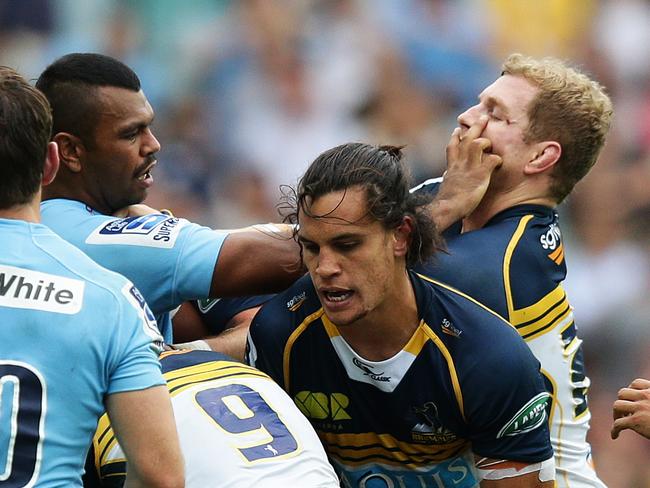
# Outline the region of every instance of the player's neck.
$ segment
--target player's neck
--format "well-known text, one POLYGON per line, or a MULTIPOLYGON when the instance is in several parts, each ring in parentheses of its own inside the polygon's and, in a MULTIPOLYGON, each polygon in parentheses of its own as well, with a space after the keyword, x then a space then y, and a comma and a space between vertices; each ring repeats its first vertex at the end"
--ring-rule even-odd
POLYGON ((338 328, 342 336, 351 347, 362 357, 371 361, 379 361, 389 359, 399 352, 409 341, 419 324, 417 306, 415 295, 408 273, 404 269, 404 275, 398 278, 395 286, 391 288, 390 296, 385 298, 381 304, 357 322, 347 327, 338 328))
POLYGON ((522 188, 518 188, 511 191, 500 193, 488 193, 474 211, 467 217, 463 221, 463 233, 482 228, 492 217, 505 210, 518 205, 529 204, 543 205, 550 207, 555 207, 556 203, 553 198, 544 195, 541 191, 537 192, 532 192, 528 189, 522 188))
POLYGON ((40 223, 40 209, 39 207, 40 199, 36 198, 28 203, 14 206, 6 209, 0 209, 0 218, 4 219, 21 220, 33 223, 40 223))
POLYGON ((43 200, 60 199, 75 200, 83 203, 98 212, 109 215, 113 212, 109 209, 86 191, 81 183, 78 185, 72 185, 59 183, 56 181, 51 184, 43 188, 43 200))

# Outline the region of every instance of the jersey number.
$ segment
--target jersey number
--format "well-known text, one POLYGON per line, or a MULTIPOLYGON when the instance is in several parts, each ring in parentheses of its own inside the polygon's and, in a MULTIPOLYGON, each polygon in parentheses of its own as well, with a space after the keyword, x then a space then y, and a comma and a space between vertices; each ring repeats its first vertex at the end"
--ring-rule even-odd
POLYGON ((296 440, 276 413, 261 396, 258 392, 244 385, 238 384, 232 384, 201 391, 195 395, 196 401, 209 416, 224 430, 232 434, 259 433, 264 436, 264 440, 255 445, 247 443, 246 447, 236 447, 249 462, 284 455, 296 451, 298 447, 296 440), (238 407, 238 402, 243 403, 244 409, 238 407))
POLYGON ((0 488, 20 488, 33 485, 40 466, 40 454, 42 438, 41 426, 43 411, 43 404, 45 400, 44 389, 40 374, 30 366, 24 363, 1 361, 0 366, 0 488))

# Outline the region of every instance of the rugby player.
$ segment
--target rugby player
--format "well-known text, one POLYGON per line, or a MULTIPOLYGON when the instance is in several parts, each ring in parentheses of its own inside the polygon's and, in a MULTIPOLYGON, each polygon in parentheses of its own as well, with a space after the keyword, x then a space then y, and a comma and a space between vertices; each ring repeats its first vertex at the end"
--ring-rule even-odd
POLYGON ((426 212, 417 212, 424 199, 410 192, 398 147, 349 143, 324 152, 310 166, 299 183, 293 215, 308 275, 261 307, 250 328, 247 361, 266 372, 284 388, 311 421, 345 487, 448 486, 471 487, 552 487, 555 474, 546 413, 548 397, 539 372, 539 364, 513 326, 473 299, 437 281, 419 276, 409 268, 432 254, 440 238, 426 212))
MULTIPOLYGON (((591 415, 588 408, 587 393, 590 382, 585 372, 581 340, 577 333, 572 307, 562 285, 567 273, 565 251, 556 208, 595 164, 612 120, 612 104, 600 84, 555 58, 537 59, 514 54, 505 61, 502 75, 479 95, 477 103, 458 117, 459 126, 454 135, 458 142, 475 136, 473 129, 480 117, 489 119, 480 136, 491 141, 490 153, 500 156, 502 163, 492 174, 486 193, 476 208, 463 220, 461 233, 446 233, 448 251, 417 271, 447 283, 476 298, 513 324, 541 363, 546 389, 551 395, 550 425, 557 472, 556 483, 561 488, 603 487, 593 468, 590 446, 586 439, 591 415)), ((418 192, 435 191, 438 181, 431 181, 418 188, 418 192)))
MULTIPOLYGON (((264 373, 217 352, 190 350, 177 350, 162 353, 160 359, 172 400, 182 451, 185 457, 186 488, 273 488, 287 486, 318 488, 339 488, 339 482, 312 427, 284 391, 264 373)), ((129 469, 121 447, 117 442, 108 418, 105 414, 100 420, 83 484, 87 488, 122 488, 129 469)))
POLYGON ((105 409, 113 421, 127 456, 134 467, 129 480, 132 486, 184 487, 183 465, 169 397, 157 359, 155 342, 161 341, 156 324, 137 289, 123 277, 102 268, 40 223, 39 207, 42 184, 48 184, 55 176, 59 163, 56 144, 49 141, 52 123, 50 108, 46 99, 14 70, 0 66, 0 250, 0 487, 38 486, 79 487, 86 453, 100 415, 105 409))

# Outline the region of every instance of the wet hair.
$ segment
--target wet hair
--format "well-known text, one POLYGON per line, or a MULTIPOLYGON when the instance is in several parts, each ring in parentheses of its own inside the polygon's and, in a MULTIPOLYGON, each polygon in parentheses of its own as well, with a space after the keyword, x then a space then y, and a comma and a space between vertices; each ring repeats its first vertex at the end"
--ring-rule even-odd
POLYGON ((584 74, 557 59, 551 58, 536 59, 518 54, 511 54, 504 63, 502 73, 522 77, 538 87, 539 91, 528 108, 529 125, 524 134, 525 142, 537 142, 551 140, 559 142, 562 148, 562 154, 553 170, 553 182, 550 193, 559 203, 571 192, 576 183, 586 175, 595 163, 602 148, 613 117, 613 108, 612 103, 602 86, 584 74))
POLYGON ((99 108, 101 101, 97 96, 97 89, 101 87, 116 87, 138 92, 141 88, 140 80, 134 71, 123 63, 109 56, 93 53, 71 53, 56 60, 43 71, 36 83, 36 87, 44 93, 52 107, 53 117, 53 135, 60 132, 66 132, 76 135, 86 144, 93 145, 95 125, 99 119, 99 108))
POLYGON ((426 260, 437 250, 443 248, 443 241, 428 213, 420 207, 431 201, 432 196, 422 192, 412 193, 408 190, 411 186, 410 177, 403 164, 401 147, 391 146, 376 146, 360 143, 347 143, 326 151, 316 158, 300 180, 292 202, 285 198, 284 202, 289 211, 284 221, 299 224, 298 214, 300 209, 312 218, 330 217, 328 215, 315 215, 310 211, 311 205, 316 199, 329 193, 346 190, 353 187, 360 187, 365 190, 367 202, 367 214, 382 224, 385 229, 394 229, 401 225, 405 216, 412 216, 413 225, 407 257, 407 265, 412 266, 426 260))
POLYGON ((13 69, 2 66, 0 70, 0 208, 5 209, 30 202, 40 187, 52 124, 51 110, 46 98, 13 69))

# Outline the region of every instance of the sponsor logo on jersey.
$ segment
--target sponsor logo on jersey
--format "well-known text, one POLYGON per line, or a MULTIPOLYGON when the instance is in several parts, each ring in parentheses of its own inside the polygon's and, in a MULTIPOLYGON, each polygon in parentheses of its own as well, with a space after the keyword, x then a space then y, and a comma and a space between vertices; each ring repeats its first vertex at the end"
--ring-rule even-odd
POLYGON ((461 331, 454 326, 451 322, 451 321, 446 318, 444 318, 441 324, 441 328, 442 332, 448 335, 459 338, 462 333, 462 331, 461 331))
POLYGON ((397 467, 389 467, 382 465, 381 460, 371 464, 369 463, 361 466, 347 465, 335 458, 330 459, 340 477, 341 488, 369 488, 373 487, 390 488, 404 488, 408 487, 421 488, 427 487, 436 488, 448 487, 461 488, 474 488, 479 486, 479 478, 474 467, 474 463, 469 454, 464 453, 444 461, 432 462, 420 467, 416 470, 397 467))
POLYGON ((220 301, 220 298, 205 298, 201 299, 198 299, 197 302, 198 309, 203 313, 206 313, 220 301))
POLYGON ((383 376, 383 371, 378 373, 374 371, 374 366, 365 363, 361 361, 357 358, 353 356, 352 361, 355 366, 363 371, 365 376, 368 376, 375 381, 388 382, 392 378, 389 376, 383 376))
POLYGON ((412 407, 412 410, 416 415, 420 421, 411 429, 411 436, 414 442, 429 444, 447 444, 457 440, 457 435, 446 428, 442 423, 438 416, 438 409, 434 402, 427 402, 421 407, 412 407))
POLYGON ((57 313, 68 314, 77 314, 82 307, 85 287, 85 281, 11 266, 0 265, 0 306, 15 308, 40 310, 57 313))
POLYGON ((559 228, 557 224, 553 222, 549 227, 547 231, 540 236, 540 242, 543 249, 548 250, 553 250, 561 244, 561 233, 559 228))
POLYGON ((103 245, 114 244, 164 248, 173 248, 182 227, 187 224, 187 221, 161 214, 153 214, 144 216, 119 219, 103 224, 94 230, 87 238, 85 242, 89 244, 103 245))
POLYGON ((300 294, 296 295, 290 299, 287 303, 287 308, 291 311, 296 311, 302 304, 305 301, 306 297, 306 292, 302 291, 300 294))
MULTIPOLYGON (((320 392, 300 391, 294 396, 294 402, 305 416, 311 419, 322 421, 326 420, 337 421, 352 419, 345 409, 349 406, 349 398, 345 395, 341 393, 334 393, 328 394, 320 392)), ((340 425, 333 427, 340 430, 340 425)))
POLYGON ((534 397, 519 410, 512 419, 507 422, 500 430, 497 435, 497 439, 506 436, 513 436, 526 433, 536 429, 546 421, 547 417, 547 406, 550 396, 548 392, 542 392, 534 397))

